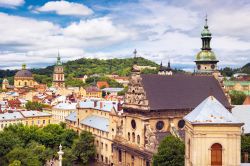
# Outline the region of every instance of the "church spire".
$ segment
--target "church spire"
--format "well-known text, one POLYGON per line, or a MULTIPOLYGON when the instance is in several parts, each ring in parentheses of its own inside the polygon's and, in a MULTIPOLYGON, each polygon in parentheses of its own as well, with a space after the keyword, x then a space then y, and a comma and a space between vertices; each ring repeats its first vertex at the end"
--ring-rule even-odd
POLYGON ((205 18, 205 23, 204 28, 201 33, 202 45, 202 50, 211 50, 210 43, 212 37, 211 37, 212 35, 208 28, 208 23, 207 14, 205 18))
POLYGON ((61 59, 59 51, 58 52, 57 60, 56 64, 57 66, 62 65, 61 59))

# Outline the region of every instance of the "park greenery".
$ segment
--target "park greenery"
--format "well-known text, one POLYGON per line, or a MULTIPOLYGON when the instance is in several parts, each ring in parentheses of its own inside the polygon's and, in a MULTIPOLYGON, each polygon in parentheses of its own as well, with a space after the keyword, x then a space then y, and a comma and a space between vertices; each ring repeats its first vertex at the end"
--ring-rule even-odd
POLYGON ((39 166, 44 164, 51 159, 58 157, 58 146, 62 144, 64 153, 63 160, 63 165, 67 166, 71 166, 73 162, 79 165, 85 165, 92 160, 95 154, 94 138, 91 133, 87 132, 83 132, 79 135, 74 131, 70 129, 66 129, 64 124, 59 125, 53 124, 48 125, 44 128, 40 128, 35 126, 25 126, 21 124, 16 125, 11 125, 0 132, 0 165, 3 166, 39 166))
POLYGON ((184 143, 180 139, 170 135, 171 136, 166 136, 160 143, 158 148, 158 152, 153 156, 153 166, 183 166, 184 164, 184 159, 185 147, 184 143))

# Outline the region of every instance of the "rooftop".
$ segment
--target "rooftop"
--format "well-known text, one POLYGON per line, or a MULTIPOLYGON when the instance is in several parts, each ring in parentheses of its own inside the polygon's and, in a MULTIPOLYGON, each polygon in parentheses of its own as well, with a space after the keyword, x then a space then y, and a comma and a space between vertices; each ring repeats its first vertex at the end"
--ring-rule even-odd
POLYGON ((66 118, 65 116, 65 120, 67 120, 71 121, 76 122, 76 112, 74 112, 70 113, 66 118))
POLYGON ((35 111, 21 111, 21 114, 25 117, 40 117, 47 116, 51 116, 51 114, 45 112, 35 111))
POLYGON ((10 113, 6 112, 7 113, 0 114, 0 121, 5 121, 12 120, 23 119, 24 118, 20 112, 14 112, 10 113))
POLYGON ((244 123, 244 133, 250 133, 250 105, 235 105, 232 110, 232 114, 238 119, 244 123))
POLYGON ((109 130, 108 131, 109 125, 109 119, 107 118, 102 117, 93 115, 92 115, 90 116, 89 116, 82 120, 80 123, 87 126, 98 129, 102 131, 108 132, 109 130))
POLYGON ((142 85, 146 93, 146 96, 149 102, 150 110, 160 110, 183 109, 193 109, 205 99, 210 95, 214 96, 227 108, 231 107, 218 81, 212 76, 202 76, 181 74, 177 75, 177 74, 170 76, 151 74, 143 75, 145 74, 141 75, 142 79, 142 85))
POLYGON ((60 103, 58 104, 52 108, 58 109, 71 110, 75 110, 77 105, 77 103, 60 103))
POLYGON ((184 119, 192 124, 241 124, 241 122, 232 115, 216 98, 212 96, 209 96, 194 109, 194 110, 184 117, 184 119))

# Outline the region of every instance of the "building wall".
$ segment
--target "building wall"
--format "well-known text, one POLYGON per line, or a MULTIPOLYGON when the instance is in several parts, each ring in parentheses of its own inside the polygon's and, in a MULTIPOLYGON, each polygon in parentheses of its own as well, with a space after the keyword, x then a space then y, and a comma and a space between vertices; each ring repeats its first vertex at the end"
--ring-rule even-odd
POLYGON ((35 125, 33 126, 43 127, 51 123, 52 119, 52 117, 50 116, 41 116, 39 117, 27 117, 23 120, 23 124, 26 125, 31 126, 35 125))
POLYGON ((14 86, 18 88, 21 88, 26 86, 29 87, 34 87, 35 82, 34 82, 33 78, 25 78, 17 77, 19 78, 15 77, 14 80, 14 86))
POLYGON ((12 120, 0 121, 0 130, 1 132, 4 128, 10 126, 8 125, 20 124, 18 123, 24 124, 24 119, 15 119, 17 120, 12 120))
POLYGON ((240 159, 241 161, 240 154, 241 148, 240 144, 241 134, 241 127, 236 125, 198 125, 193 126, 188 123, 185 128, 186 132, 185 137, 185 166, 199 166, 204 165, 211 166, 211 147, 214 143, 218 143, 222 145, 222 162, 223 166, 240 166, 240 159))
POLYGON ((76 109, 71 110, 63 109, 52 108, 52 113, 51 111, 52 117, 52 123, 59 124, 61 122, 65 122, 65 117, 66 117, 71 113, 76 111, 76 109))

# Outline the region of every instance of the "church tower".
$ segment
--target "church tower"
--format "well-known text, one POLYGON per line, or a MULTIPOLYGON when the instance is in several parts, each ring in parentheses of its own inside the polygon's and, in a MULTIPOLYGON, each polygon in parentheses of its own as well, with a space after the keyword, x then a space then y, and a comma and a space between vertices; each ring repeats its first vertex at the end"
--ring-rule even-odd
POLYGON ((208 28, 207 21, 207 16, 205 20, 205 25, 203 31, 201 32, 202 46, 201 51, 196 55, 196 59, 195 61, 197 69, 197 73, 204 74, 210 74, 217 70, 217 64, 219 61, 217 60, 215 55, 210 46, 210 42, 212 37, 212 35, 208 28))
POLYGON ((163 63, 161 61, 160 67, 158 73, 158 75, 173 75, 172 69, 170 65, 170 61, 169 60, 168 65, 169 66, 165 67, 161 64, 163 63))
POLYGON ((64 77, 64 70, 61 60, 59 53, 58 54, 57 61, 54 68, 53 79, 53 87, 62 88, 66 87, 65 86, 64 77))
POLYGON ((6 90, 8 88, 9 84, 8 80, 5 78, 4 80, 3 78, 2 86, 2 90, 6 90))

